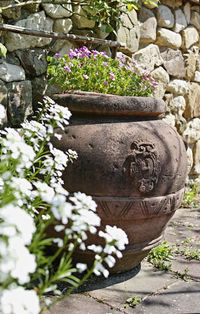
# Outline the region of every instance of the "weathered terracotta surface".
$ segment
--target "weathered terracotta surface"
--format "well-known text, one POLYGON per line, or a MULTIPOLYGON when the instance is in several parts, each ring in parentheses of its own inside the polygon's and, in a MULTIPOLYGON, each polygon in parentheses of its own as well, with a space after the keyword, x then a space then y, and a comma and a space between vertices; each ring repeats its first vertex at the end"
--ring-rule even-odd
MULTIPOLYGON (((80 191, 92 196, 98 205, 97 210, 102 222, 102 229, 106 224, 115 225, 121 228, 128 234, 129 244, 123 254, 123 258, 118 261, 113 271, 125 271, 134 267, 148 254, 149 250, 160 243, 166 224, 180 205, 183 197, 187 168, 186 151, 182 140, 177 132, 157 117, 166 111, 164 101, 153 98, 146 98, 102 95, 82 93, 77 95, 64 94, 53 96, 58 103, 68 107, 72 112, 71 124, 64 130, 62 141, 55 141, 56 147, 65 151, 70 148, 76 150, 79 156, 78 160, 68 166, 64 174, 65 188, 71 192, 80 191)), ((92 253, 79 251, 77 255, 77 260, 88 261, 92 259, 92 253)), ((88 243, 101 241, 94 236, 89 239, 88 243)))

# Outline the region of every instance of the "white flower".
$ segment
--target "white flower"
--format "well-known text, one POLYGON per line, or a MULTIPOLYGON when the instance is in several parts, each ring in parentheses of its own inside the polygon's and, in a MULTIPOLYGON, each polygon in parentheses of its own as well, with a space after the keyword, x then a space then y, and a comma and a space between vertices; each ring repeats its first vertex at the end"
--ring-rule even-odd
POLYGON ((91 246, 90 244, 87 248, 90 250, 91 250, 96 253, 101 253, 103 249, 102 246, 93 244, 91 246))
POLYGON ((50 150, 50 151, 53 156, 55 167, 55 169, 60 170, 64 170, 67 165, 68 159, 69 161, 68 155, 61 151, 61 150, 54 148, 51 145, 50 150))
MULTIPOLYGON (((0 209, 0 218, 4 220, 4 225, 7 224, 7 226, 15 226, 15 227, 17 231, 18 237, 20 237, 24 244, 30 244, 32 239, 32 236, 36 229, 35 226, 33 218, 26 212, 20 208, 11 203, 7 205, 0 209)), ((1 228, 1 224, 0 223, 0 228, 1 228)), ((0 235, 1 233, 1 229, 0 230, 0 235)))
POLYGON ((0 313, 5 314, 38 314, 40 313, 40 309, 39 298, 34 290, 26 290, 22 287, 16 287, 9 289, 0 291, 0 313))
POLYGON ((45 182, 35 181, 37 182, 33 182, 33 185, 38 189, 36 190, 40 193, 39 194, 43 201, 48 202, 46 203, 51 203, 55 195, 54 189, 46 184, 45 182))
POLYGON ((30 254, 29 250, 25 247, 23 242, 20 237, 14 236, 16 237, 12 237, 8 238, 8 243, 3 245, 2 240, 1 243, 0 247, 1 255, 2 255, 0 261, 0 278, 2 281, 2 278, 7 278, 11 277, 17 279, 19 283, 23 285, 24 284, 28 282, 29 282, 30 278, 29 277, 29 273, 33 273, 35 271, 36 267, 35 256, 31 254, 30 254))
POLYGON ((114 257, 110 255, 108 255, 104 260, 111 269, 115 264, 116 261, 114 257))
POLYGON ((61 140, 62 136, 61 134, 55 133, 54 132, 54 136, 59 140, 61 140))
POLYGON ((32 187, 31 183, 27 180, 25 178, 21 178, 15 177, 13 176, 11 180, 12 180, 10 184, 10 187, 19 191, 26 196, 28 196, 29 197, 31 193, 32 187))
POLYGON ((114 244, 119 250, 123 250, 125 249, 125 245, 128 244, 128 238, 126 234, 122 229, 118 228, 115 226, 112 227, 112 226, 107 225, 105 229, 106 233, 105 233, 101 231, 99 232, 99 236, 103 237, 109 243, 113 242, 113 240, 115 244, 114 244))
POLYGON ((38 139, 43 140, 46 136, 47 133, 46 128, 45 126, 38 122, 33 120, 29 121, 31 122, 25 121, 27 122, 22 123, 22 126, 25 130, 25 136, 29 137, 33 136, 33 134, 34 132, 38 139))
POLYGON ((0 104, 0 124, 2 124, 2 122, 4 119, 6 115, 6 110, 4 106, 0 104))
POLYGON ((93 272, 98 276, 102 274, 107 278, 109 275, 109 271, 106 269, 105 268, 100 261, 96 263, 95 267, 93 272))
POLYGON ((68 250, 71 251, 74 249, 74 244, 72 243, 70 243, 68 247, 68 250))
POLYGON ((55 183, 51 186, 55 189, 56 193, 65 195, 66 196, 70 195, 69 194, 69 192, 65 189, 63 188, 61 184, 57 183, 55 183))
POLYGON ((63 240, 59 238, 54 238, 53 241, 55 243, 59 246, 57 247, 62 247, 63 245, 63 240))
POLYGON ((84 251, 85 249, 86 251, 86 246, 84 242, 82 242, 79 247, 80 249, 84 251))
POLYGON ((119 258, 122 258, 122 254, 121 251, 117 250, 115 246, 110 244, 106 244, 103 250, 104 252, 105 253, 109 255, 114 254, 119 258))
POLYGON ((56 126, 62 128, 60 129, 64 129, 64 125, 68 125, 69 124, 68 120, 69 120, 71 116, 71 112, 69 111, 67 107, 64 107, 60 106, 53 101, 50 97, 46 96, 45 95, 43 102, 44 100, 45 107, 45 111, 43 116, 42 119, 43 122, 49 123, 49 121, 54 121, 54 124, 56 121, 56 126))
POLYGON ((42 162, 43 166, 44 167, 40 169, 40 174, 44 174, 48 173, 48 174, 50 173, 51 174, 55 173, 53 171, 54 161, 52 157, 48 155, 46 155, 42 162))
POLYGON ((78 156, 77 152, 70 149, 68 149, 67 153, 72 163, 74 161, 71 159, 77 159, 78 157, 78 156))
POLYGON ((5 131, 1 131, 1 134, 5 136, 0 138, 0 142, 2 146, 2 153, 1 160, 8 164, 10 158, 17 160, 18 163, 16 167, 16 171, 20 173, 23 169, 26 169, 31 167, 34 159, 35 157, 35 153, 32 147, 31 146, 26 144, 24 140, 19 134, 17 131, 11 128, 5 128, 5 131))
POLYGON ((70 197, 69 199, 74 203, 77 209, 81 209, 84 208, 89 209, 93 211, 96 211, 96 207, 97 207, 96 203, 93 201, 91 196, 87 196, 85 193, 77 192, 75 194, 74 192, 74 197, 70 197))
POLYGON ((62 231, 66 228, 62 225, 57 225, 53 228, 58 232, 62 231))
POLYGON ((4 182, 2 178, 0 176, 0 191, 3 191, 4 182))
POLYGON ((54 216, 57 220, 61 220, 63 224, 67 224, 69 218, 71 218, 73 208, 71 204, 67 202, 66 201, 66 197, 63 195, 57 194, 52 201, 52 203, 51 210, 54 216))
POLYGON ((0 225, 0 235, 4 235, 8 237, 11 237, 17 235, 16 227, 12 225, 8 225, 7 223, 3 222, 1 222, 0 225))
POLYGON ((78 271, 78 272, 82 273, 83 272, 87 269, 87 264, 79 263, 78 264, 77 262, 76 267, 78 271))

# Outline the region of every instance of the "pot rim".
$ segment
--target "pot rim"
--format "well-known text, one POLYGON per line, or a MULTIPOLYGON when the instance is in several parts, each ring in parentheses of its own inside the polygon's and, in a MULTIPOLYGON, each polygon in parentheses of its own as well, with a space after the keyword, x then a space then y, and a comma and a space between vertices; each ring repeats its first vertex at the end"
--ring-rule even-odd
POLYGON ((165 103, 162 99, 153 97, 122 96, 118 95, 96 93, 92 92, 76 91, 71 91, 60 94, 54 94, 52 98, 60 105, 70 108, 68 109, 73 113, 80 113, 101 115, 134 116, 143 116, 156 117, 166 112, 166 107, 165 103))

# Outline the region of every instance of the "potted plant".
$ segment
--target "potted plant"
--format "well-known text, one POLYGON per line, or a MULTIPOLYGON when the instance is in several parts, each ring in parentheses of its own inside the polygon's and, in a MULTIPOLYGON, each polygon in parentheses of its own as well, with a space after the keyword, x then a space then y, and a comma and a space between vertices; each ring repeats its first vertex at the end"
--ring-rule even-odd
MULTIPOLYGON (((146 71, 139 77, 137 66, 134 61, 126 63, 123 57, 114 60, 108 57, 104 52, 90 51, 85 47, 73 51, 62 57, 58 54, 54 57, 48 57, 49 64, 48 72, 51 76, 51 83, 60 85, 64 92, 53 97, 61 105, 66 106, 71 110, 72 114, 71 124, 61 131, 62 141, 52 140, 58 148, 65 151, 69 148, 75 149, 79 156, 78 160, 69 166, 64 175, 65 187, 70 192, 80 191, 92 196, 97 204, 97 212, 101 219, 101 227, 108 225, 117 226, 123 229, 129 237, 129 243, 123 253, 123 257, 111 271, 119 272, 128 270, 139 264, 152 248, 160 243, 167 223, 181 204, 184 192, 184 186, 187 170, 187 162, 185 146, 179 134, 172 128, 159 118, 165 113, 165 104, 161 99, 157 99, 151 96, 155 83, 146 71)), ((89 262, 93 257, 91 252, 78 250, 76 255, 78 260, 89 262)), ((88 239, 88 243, 101 243, 101 240, 95 236, 88 239)))

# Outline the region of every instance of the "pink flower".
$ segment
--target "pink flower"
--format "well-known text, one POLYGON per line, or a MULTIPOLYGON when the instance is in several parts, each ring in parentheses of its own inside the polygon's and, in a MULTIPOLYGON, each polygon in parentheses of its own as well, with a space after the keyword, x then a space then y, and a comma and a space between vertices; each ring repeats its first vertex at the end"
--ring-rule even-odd
POLYGON ((103 62, 104 67, 105 66, 108 66, 108 62, 103 62))
POLYGON ((84 79, 88 79, 89 78, 88 75, 83 74, 84 79))
POLYGON ((108 86, 108 82, 106 80, 104 83, 105 86, 108 86))

